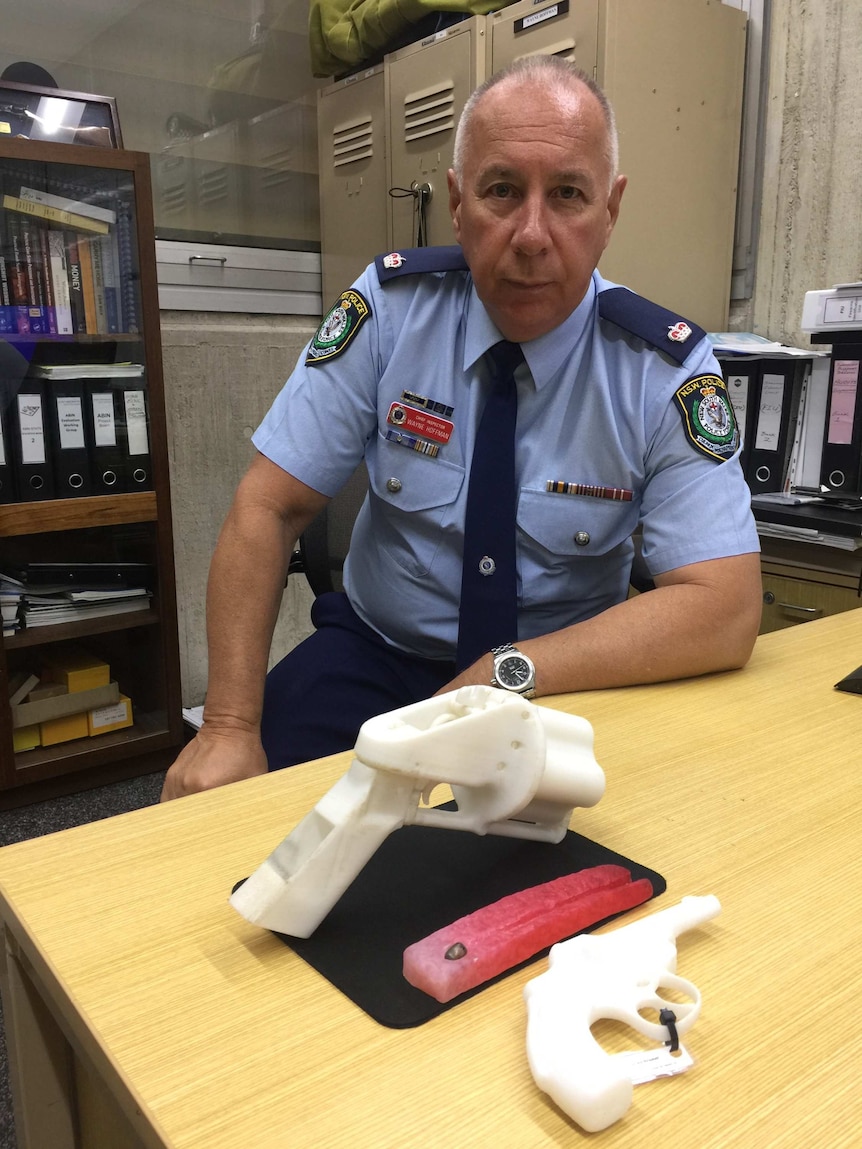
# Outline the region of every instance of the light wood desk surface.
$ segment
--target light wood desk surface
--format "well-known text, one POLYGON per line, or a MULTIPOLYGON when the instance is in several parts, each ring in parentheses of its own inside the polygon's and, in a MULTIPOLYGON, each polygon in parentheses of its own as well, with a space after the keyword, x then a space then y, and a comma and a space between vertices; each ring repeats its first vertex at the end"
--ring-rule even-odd
MULTIPOLYGON (((30 1106, 52 1074, 39 1075, 40 1042, 45 1045, 59 1093, 74 1094, 83 1145, 192 1149, 385 1149, 446 1146, 524 1149, 575 1146, 587 1137, 534 1086, 525 1057, 523 985, 545 962, 515 974, 418 1029, 396 1031, 377 1025, 274 937, 246 923, 226 903, 230 886, 256 866, 347 767, 344 755, 0 850, 0 908, 9 947, 6 986, 11 1039, 21 1057, 20 1088, 30 1106), (112 1133, 104 1092, 114 1097, 136 1135, 112 1133), (74 1052, 72 1086, 54 1038, 55 1021, 74 1052)), ((549 701, 591 720, 608 791, 595 809, 575 812, 572 828, 665 874, 668 892, 624 922, 693 894, 716 893, 724 908, 719 918, 679 938, 679 972, 703 991, 703 1013, 686 1041, 697 1064, 682 1077, 639 1086, 627 1117, 593 1139, 618 1149, 847 1146, 859 1144, 862 1110, 858 1064, 862 1035, 861 698, 832 690, 834 682, 862 662, 862 610, 762 636, 746 670, 682 683, 580 694, 549 701)), ((59 1131, 32 1149, 63 1149, 63 1105, 41 1105, 28 1128, 53 1119, 59 1131)))

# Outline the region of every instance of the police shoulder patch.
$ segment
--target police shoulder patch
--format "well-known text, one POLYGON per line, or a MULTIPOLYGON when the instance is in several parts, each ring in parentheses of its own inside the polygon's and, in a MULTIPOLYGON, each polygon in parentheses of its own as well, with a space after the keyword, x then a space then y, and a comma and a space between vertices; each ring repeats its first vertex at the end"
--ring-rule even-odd
POLYGON ((739 435, 732 405, 728 396, 724 380, 718 375, 706 374, 691 378, 676 390, 675 399, 679 406, 685 432, 693 447, 717 461, 722 461, 734 455, 739 443, 739 435))
POLYGON ((355 337, 364 321, 372 314, 371 307, 362 294, 352 288, 343 292, 336 303, 326 315, 312 340, 307 353, 305 364, 309 366, 324 363, 343 353, 355 337))

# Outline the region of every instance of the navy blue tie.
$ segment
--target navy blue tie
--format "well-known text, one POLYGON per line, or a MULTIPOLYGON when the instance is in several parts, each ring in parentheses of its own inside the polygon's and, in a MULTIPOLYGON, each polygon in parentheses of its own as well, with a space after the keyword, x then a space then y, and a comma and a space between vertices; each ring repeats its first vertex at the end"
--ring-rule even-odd
POLYGON ((464 669, 493 647, 517 639, 515 431, 517 416, 517 394, 514 372, 524 358, 519 344, 502 341, 492 347, 486 355, 491 366, 492 386, 477 430, 470 473, 465 519, 462 578, 456 663, 458 670, 464 669))

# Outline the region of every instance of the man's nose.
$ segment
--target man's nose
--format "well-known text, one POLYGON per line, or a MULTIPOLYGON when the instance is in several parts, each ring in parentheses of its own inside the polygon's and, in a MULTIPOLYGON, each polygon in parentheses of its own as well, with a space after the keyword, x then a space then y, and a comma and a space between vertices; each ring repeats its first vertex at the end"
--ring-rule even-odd
POLYGON ((512 246, 520 253, 527 255, 537 255, 549 247, 549 232, 547 214, 547 205, 543 196, 525 196, 518 212, 512 246))

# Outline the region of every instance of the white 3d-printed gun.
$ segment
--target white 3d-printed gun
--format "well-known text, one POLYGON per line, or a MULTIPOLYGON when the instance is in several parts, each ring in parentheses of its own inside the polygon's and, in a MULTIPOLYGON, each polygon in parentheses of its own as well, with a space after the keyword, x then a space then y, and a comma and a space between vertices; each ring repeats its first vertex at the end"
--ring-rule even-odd
POLYGON ((719 914, 721 906, 716 896, 686 897, 678 904, 605 934, 582 934, 551 947, 548 971, 528 982, 523 989, 528 1009, 527 1056, 536 1084, 588 1132, 603 1130, 624 1115, 632 1102, 633 1082, 620 1060, 605 1052, 590 1033, 590 1026, 599 1019, 618 1019, 655 1041, 666 1043, 691 1029, 699 1013, 701 998, 695 985, 676 975, 676 936, 719 914), (691 1000, 680 1004, 659 996, 659 987, 679 991, 691 1000), (647 1007, 658 1011, 663 1024, 650 1023, 639 1011, 647 1007))
POLYGON ((587 720, 537 706, 515 694, 485 686, 470 686, 369 719, 360 729, 349 770, 232 896, 230 902, 247 921, 297 937, 309 937, 388 835, 400 826, 414 824, 554 842, 564 838, 573 807, 595 805, 604 793, 606 779, 593 754, 593 729, 587 720), (438 783, 450 783, 457 811, 420 805, 438 783))

